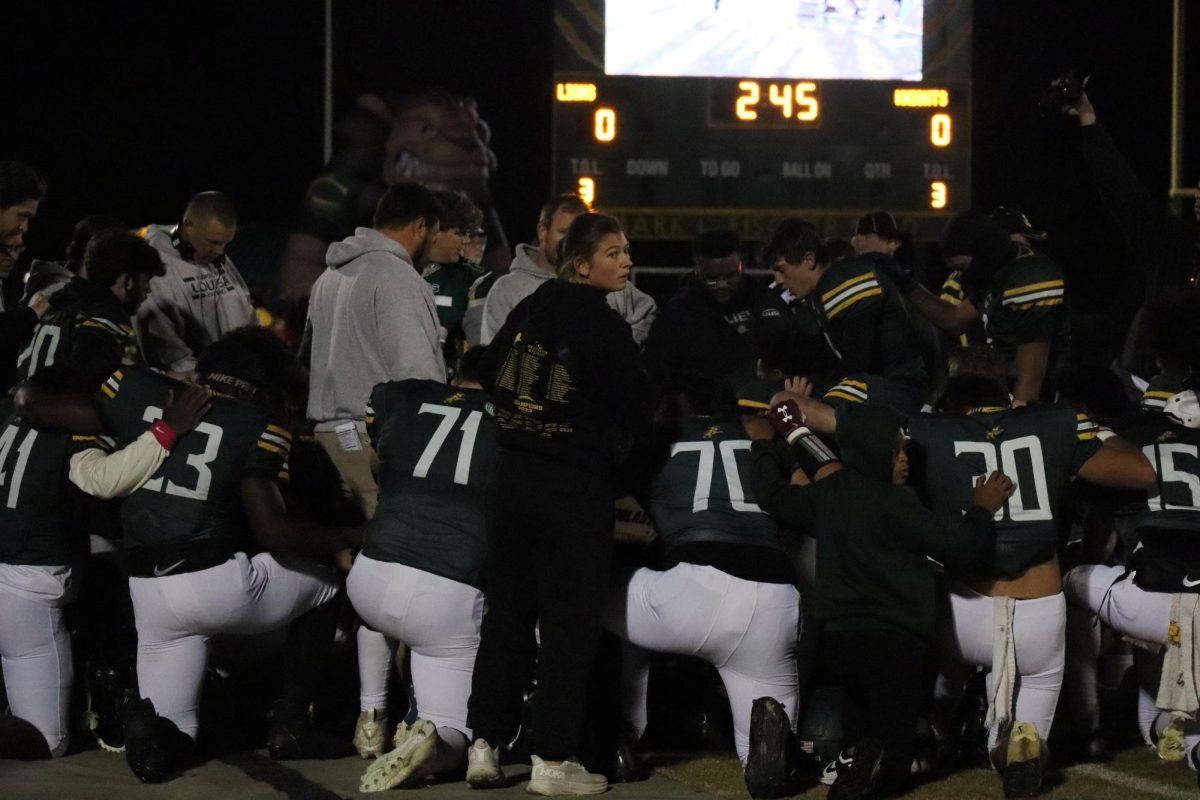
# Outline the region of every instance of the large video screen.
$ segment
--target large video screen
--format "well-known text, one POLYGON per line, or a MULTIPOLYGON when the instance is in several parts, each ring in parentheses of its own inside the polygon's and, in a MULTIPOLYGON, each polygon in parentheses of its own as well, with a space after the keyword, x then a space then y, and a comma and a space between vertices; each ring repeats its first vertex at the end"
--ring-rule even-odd
POLYGON ((642 76, 922 80, 925 0, 605 0, 604 72, 609 75, 642 76))

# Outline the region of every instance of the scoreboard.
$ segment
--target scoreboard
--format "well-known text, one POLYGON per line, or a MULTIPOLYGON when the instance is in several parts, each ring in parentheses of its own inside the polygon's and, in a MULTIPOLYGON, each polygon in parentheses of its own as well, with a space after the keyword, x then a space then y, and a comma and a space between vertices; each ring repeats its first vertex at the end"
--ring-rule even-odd
MULTIPOLYGON (((909 42, 922 54, 902 63, 903 48, 882 46, 884 55, 895 54, 896 74, 886 78, 841 77, 855 69, 843 59, 845 41, 858 46, 886 35, 885 18, 862 20, 850 12, 860 5, 847 0, 842 10, 825 1, 805 17, 802 3, 742 0, 740 19, 716 19, 725 28, 707 45, 701 36, 713 27, 712 0, 613 0, 592 2, 591 26, 579 18, 584 0, 561 0, 556 15, 559 38, 553 87, 553 172, 556 191, 575 191, 598 209, 620 217, 632 239, 685 239, 708 227, 731 226, 748 239, 760 239, 775 220, 793 214, 814 220, 826 234, 848 236, 854 219, 872 209, 888 210, 915 238, 936 239, 949 216, 970 206, 970 134, 969 27, 968 3, 916 2, 924 29, 910 30, 909 42), (784 55, 767 68, 722 60, 723 46, 774 4, 773 26, 788 25, 786 36, 757 35, 746 41, 761 44, 757 57, 773 48, 784 55), (630 20, 648 23, 635 29, 646 43, 615 69, 643 74, 614 74, 614 48, 603 41, 622 22, 628 35, 630 20), (802 43, 823 45, 828 59, 796 63, 795 49, 802 43), (685 29, 682 36, 655 26, 666 19, 685 29), (931 43, 930 18, 942 25, 931 43), (687 51, 689 61, 673 57, 671 48, 687 51), (594 48, 586 48, 585 30, 591 30, 594 48), (644 48, 658 43, 653 59, 644 48), (623 19, 613 16, 625 4, 623 19)), ((889 62, 863 57, 864 71, 886 72, 889 62)), ((903 9, 906 3, 886 2, 865 7, 903 9)))

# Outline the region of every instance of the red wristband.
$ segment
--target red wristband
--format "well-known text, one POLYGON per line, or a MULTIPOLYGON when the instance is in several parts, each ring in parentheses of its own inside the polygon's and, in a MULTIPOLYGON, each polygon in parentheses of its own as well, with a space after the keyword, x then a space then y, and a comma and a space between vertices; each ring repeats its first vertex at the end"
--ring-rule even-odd
POLYGON ((173 429, 163 421, 159 420, 152 425, 149 430, 161 446, 166 450, 170 451, 176 441, 177 436, 173 429))

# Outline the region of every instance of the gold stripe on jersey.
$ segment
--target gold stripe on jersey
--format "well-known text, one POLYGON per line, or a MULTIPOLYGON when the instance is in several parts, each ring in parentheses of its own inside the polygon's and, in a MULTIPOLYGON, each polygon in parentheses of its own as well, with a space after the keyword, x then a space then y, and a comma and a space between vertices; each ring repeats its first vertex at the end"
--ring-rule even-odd
POLYGON ((766 410, 770 408, 770 404, 745 398, 739 398, 736 404, 740 407, 756 409, 762 410, 766 410))
POLYGON ((274 444, 269 443, 259 439, 256 443, 257 447, 287 458, 289 454, 289 451, 274 444))
POLYGON ((823 294, 821 298, 824 303, 851 286, 874 278, 874 272, 867 272, 843 282, 837 286, 823 294))
POLYGON ((81 324, 81 327, 89 327, 102 329, 120 337, 125 337, 133 335, 133 328, 127 325, 123 325, 101 317, 93 317, 85 319, 81 324))
POLYGON ((1017 304, 1008 306, 1012 310, 1024 311, 1037 307, 1046 307, 1063 305, 1063 298, 1041 300, 1017 305, 1017 304))
POLYGON ((1040 282, 1010 289, 1004 291, 1003 296, 1006 298, 1047 289, 1064 288, 1064 279, 1053 280, 1040 282))
POLYGON ((280 426, 272 424, 268 424, 266 427, 266 431, 277 435, 284 438, 290 443, 292 440, 292 435, 290 431, 280 426))
POLYGON ((84 435, 71 435, 72 442, 83 444, 86 443, 111 454, 116 448, 116 441, 106 436, 84 435))
POLYGON ((873 282, 872 284, 864 284, 865 291, 861 291, 832 308, 826 308, 826 316, 831 319, 846 310, 847 308, 860 301, 874 296, 878 296, 882 295, 882 289, 878 287, 878 284, 873 282), (868 289, 867 286, 875 287, 868 289))
POLYGON ((112 399, 116 397, 116 392, 106 383, 101 386, 101 390, 108 398, 112 399))
POLYGON ((260 436, 260 440, 265 442, 272 443, 282 448, 290 450, 291 443, 287 440, 265 431, 260 436))
POLYGON ((865 402, 862 398, 835 390, 829 390, 824 396, 825 399, 834 398, 842 399, 856 403, 861 403, 865 402))

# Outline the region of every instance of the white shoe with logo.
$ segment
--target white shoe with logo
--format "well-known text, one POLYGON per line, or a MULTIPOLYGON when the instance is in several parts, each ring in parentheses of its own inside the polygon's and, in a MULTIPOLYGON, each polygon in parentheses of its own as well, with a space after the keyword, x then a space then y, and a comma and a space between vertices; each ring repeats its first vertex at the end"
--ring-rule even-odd
POLYGON ((492 788, 502 786, 506 780, 499 763, 499 748, 491 748, 485 739, 480 738, 476 740, 468 751, 468 764, 466 774, 466 780, 471 788, 492 788))
POLYGON ((608 790, 608 784, 606 777, 602 775, 589 773, 580 763, 568 760, 557 763, 547 762, 537 756, 532 756, 531 761, 533 766, 530 780, 525 789, 530 794, 544 796, 573 796, 599 794, 608 790))

